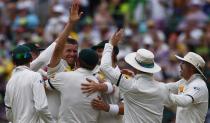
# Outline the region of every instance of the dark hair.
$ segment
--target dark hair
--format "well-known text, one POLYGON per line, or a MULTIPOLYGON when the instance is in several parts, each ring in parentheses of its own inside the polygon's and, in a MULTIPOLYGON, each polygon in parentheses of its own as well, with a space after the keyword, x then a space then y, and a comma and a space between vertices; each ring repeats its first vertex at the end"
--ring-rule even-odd
POLYGON ((78 59, 80 64, 80 67, 85 68, 89 70, 93 70, 97 64, 99 59, 97 54, 94 50, 90 49, 84 49, 80 51, 78 59))
POLYGON ((83 60, 79 58, 78 61, 79 59, 80 67, 85 68, 89 70, 93 70, 94 69, 96 65, 89 65, 83 61, 83 60))
MULTIPOLYGON (((105 45, 105 44, 109 42, 109 40, 105 40, 101 42, 96 45, 91 47, 91 49, 96 50, 102 48, 104 49, 105 45)), ((114 54, 117 55, 118 55, 119 51, 119 48, 116 46, 114 46, 113 51, 114 54)))
POLYGON ((72 38, 67 38, 67 42, 66 40, 67 44, 69 44, 78 45, 78 44, 77 40, 76 40, 72 38))

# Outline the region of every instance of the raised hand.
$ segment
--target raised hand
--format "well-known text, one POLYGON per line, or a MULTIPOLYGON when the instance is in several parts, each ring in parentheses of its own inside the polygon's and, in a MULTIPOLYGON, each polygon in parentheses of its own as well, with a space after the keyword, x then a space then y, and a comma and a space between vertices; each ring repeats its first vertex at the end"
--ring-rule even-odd
POLYGON ((73 2, 69 11, 70 11, 70 16, 69 21, 73 22, 77 22, 80 18, 83 13, 84 12, 79 12, 79 3, 80 5, 79 0, 73 0, 73 2))
POLYGON ((118 30, 120 31, 115 32, 113 36, 111 38, 110 42, 113 46, 117 46, 119 42, 120 41, 121 41, 123 37, 124 31, 123 29, 118 30))

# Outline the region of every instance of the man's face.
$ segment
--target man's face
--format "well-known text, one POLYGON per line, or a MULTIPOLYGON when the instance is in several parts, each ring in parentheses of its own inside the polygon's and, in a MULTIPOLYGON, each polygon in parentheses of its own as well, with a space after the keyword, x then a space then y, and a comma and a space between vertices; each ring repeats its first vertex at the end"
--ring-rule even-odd
POLYGON ((180 66, 181 70, 180 73, 182 77, 186 79, 186 78, 190 78, 188 77, 192 74, 190 74, 192 71, 191 67, 192 67, 189 63, 183 62, 181 62, 180 66))
POLYGON ((74 65, 77 59, 78 49, 78 45, 76 44, 66 44, 64 50, 63 55, 63 59, 66 60, 69 65, 74 65))

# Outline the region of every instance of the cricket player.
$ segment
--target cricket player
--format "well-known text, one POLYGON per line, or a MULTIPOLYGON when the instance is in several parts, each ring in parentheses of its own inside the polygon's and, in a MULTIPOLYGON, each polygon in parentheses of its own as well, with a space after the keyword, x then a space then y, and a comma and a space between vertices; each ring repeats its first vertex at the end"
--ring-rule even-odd
POLYGON ((97 123, 98 115, 99 115, 99 111, 95 110, 92 108, 90 103, 92 99, 96 98, 99 94, 98 93, 94 93, 88 96, 86 95, 88 94, 83 94, 81 90, 81 85, 87 78, 92 80, 97 81, 97 79, 93 74, 93 70, 97 64, 98 62, 98 56, 96 52, 94 50, 90 49, 84 49, 80 51, 77 63, 79 68, 74 71, 68 72, 60 72, 56 74, 53 78, 50 78, 49 82, 53 88, 54 88, 60 92, 61 96, 61 104, 59 112, 59 117, 58 122, 61 123, 97 123))
POLYGON ((49 111, 48 110, 48 105, 46 96, 43 84, 43 80, 40 74, 32 71, 29 66, 30 62, 32 59, 32 57, 30 53, 30 49, 27 47, 21 45, 16 47, 13 51, 12 55, 12 59, 14 63, 16 66, 14 69, 11 77, 7 84, 6 89, 5 97, 6 113, 7 119, 13 123, 43 123, 42 120, 46 123, 54 123, 54 121, 49 111))
POLYGON ((201 56, 197 54, 192 52, 188 52, 184 57, 184 58, 177 56, 176 56, 181 62, 180 66, 181 68, 181 75, 183 79, 175 83, 169 83, 168 85, 172 93, 170 95, 170 99, 173 103, 177 105, 176 119, 176 123, 204 123, 208 108, 208 90, 205 82, 206 78, 203 73, 203 70, 205 66, 205 62, 201 56))
MULTIPOLYGON (((93 108, 101 111, 99 116, 98 123, 108 123, 106 122, 113 123, 122 123, 122 116, 120 116, 124 113, 122 100, 123 100, 122 96, 119 91, 119 88, 116 86, 111 84, 110 80, 107 79, 104 74, 100 71, 99 67, 102 55, 103 50, 106 43, 108 43, 108 40, 105 40, 96 45, 92 47, 97 53, 99 57, 99 63, 94 70, 99 81, 99 83, 97 83, 92 80, 88 80, 89 82, 90 83, 82 84, 82 89, 84 93, 92 94, 91 93, 96 91, 101 92, 101 98, 97 98, 92 101, 91 103, 93 108)), ((117 55, 119 52, 119 51, 118 47, 115 47, 112 55, 112 59, 113 63, 112 64, 115 69, 116 70, 120 72, 120 70, 117 65, 117 55)))
MULTIPOLYGON (((64 70, 69 70, 74 69, 75 63, 77 57, 77 53, 78 45, 76 41, 72 39, 69 38, 69 34, 73 27, 73 26, 77 20, 77 18, 75 21, 75 14, 78 14, 78 9, 75 9, 75 3, 79 4, 78 3, 78 1, 74 0, 74 1, 70 10, 71 17, 70 17, 68 22, 65 27, 64 30, 58 37, 49 47, 39 54, 39 48, 35 46, 37 45, 31 44, 24 44, 27 46, 30 48, 31 48, 31 53, 35 54, 33 56, 33 60, 30 64, 30 68, 34 71, 38 71, 39 73, 45 77, 47 77, 47 73, 41 69, 42 67, 47 66, 50 62, 50 60, 55 49, 56 45, 60 45, 62 42, 66 41, 67 43, 63 49, 64 49, 64 53, 63 51, 62 54, 63 59, 65 59, 63 63, 64 63, 63 66, 66 66, 64 70)), ((53 91, 49 90, 51 89, 47 83, 47 88, 46 92, 49 106, 49 110, 52 114, 53 118, 56 120, 58 119, 58 115, 60 103, 60 96, 58 92, 54 90, 53 91)), ((51 70, 49 69, 48 71, 50 72, 51 70)))
POLYGON ((109 43, 106 44, 104 50, 101 62, 101 70, 105 73, 106 77, 110 79, 113 84, 119 85, 120 90, 123 94, 124 100, 124 117, 123 119, 125 123, 162 123, 162 118, 165 100, 169 99, 168 98, 167 93, 169 93, 168 89, 161 83, 154 80, 153 74, 161 70, 160 66, 154 62, 154 54, 146 49, 140 49, 136 52, 131 53, 126 56, 125 61, 139 72, 132 78, 127 78, 122 74, 114 69, 112 66, 111 55, 113 51, 113 47, 116 46, 121 39, 123 34, 123 30, 120 30, 114 34, 109 43))
MULTIPOLYGON (((73 27, 80 18, 83 12, 79 13, 79 2, 78 0, 74 0, 71 7, 70 12, 69 22, 67 24, 63 32, 58 38, 56 42, 56 45, 52 53, 54 53, 53 54, 49 63, 48 64, 48 72, 47 70, 48 78, 49 78, 53 77, 55 74, 56 73, 67 71, 71 71, 74 69, 76 69, 76 61, 77 57, 78 45, 77 41, 68 37, 69 34, 73 27)), ((47 91, 47 95, 49 103, 49 109, 52 113, 53 117, 57 120, 58 118, 59 108, 61 104, 60 93, 60 92, 53 87, 48 80, 47 82, 46 80, 46 88, 50 91, 47 91)))

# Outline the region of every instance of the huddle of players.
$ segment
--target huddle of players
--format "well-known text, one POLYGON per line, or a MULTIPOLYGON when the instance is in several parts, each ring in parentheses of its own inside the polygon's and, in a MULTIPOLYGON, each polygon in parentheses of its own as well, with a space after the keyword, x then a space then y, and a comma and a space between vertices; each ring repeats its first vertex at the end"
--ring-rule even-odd
MULTIPOLYGON (((156 82, 153 78, 153 73, 157 72, 161 69, 155 69, 154 56, 151 52, 144 49, 139 49, 139 55, 143 55, 143 60, 138 61, 137 56, 135 62, 143 68, 136 67, 131 58, 125 58, 126 62, 138 70, 140 75, 134 76, 134 73, 128 70, 120 70, 117 65, 117 55, 119 52, 117 45, 122 38, 123 30, 116 32, 109 41, 104 41, 89 49, 82 49, 77 57, 78 46, 77 41, 68 37, 69 33, 75 24, 80 18, 83 13, 79 13, 79 0, 74 0, 70 10, 70 14, 69 21, 63 31, 53 43, 49 47, 39 54, 39 49, 33 44, 28 44, 17 46, 14 50, 12 55, 13 61, 17 66, 13 71, 12 75, 7 85, 5 97, 6 115, 9 121, 13 123, 49 123, 53 122, 64 123, 123 123, 121 122, 130 123, 144 122, 149 123, 153 122, 157 123, 161 123, 163 110, 163 106, 172 103, 182 107, 186 107, 190 105, 189 109, 185 108, 177 108, 179 115, 177 122, 181 123, 190 122, 194 122, 198 123, 203 122, 207 111, 206 106, 208 102, 208 92, 204 86, 192 86, 193 90, 183 79, 176 83, 171 83, 166 85, 156 82), (197 112, 193 110, 193 103, 201 105, 204 103, 206 104, 197 112), (181 94, 185 91, 182 90, 180 85, 185 86, 187 94, 181 94), (193 111, 194 120, 188 113, 193 111), (172 91, 179 91, 179 95, 173 94, 172 91), (200 96, 204 96, 204 99, 197 101, 200 96), (47 73, 42 69, 47 66, 47 73), (149 64, 146 63, 151 60, 149 64)), ((192 81, 198 78, 197 75, 188 81, 192 81)))

